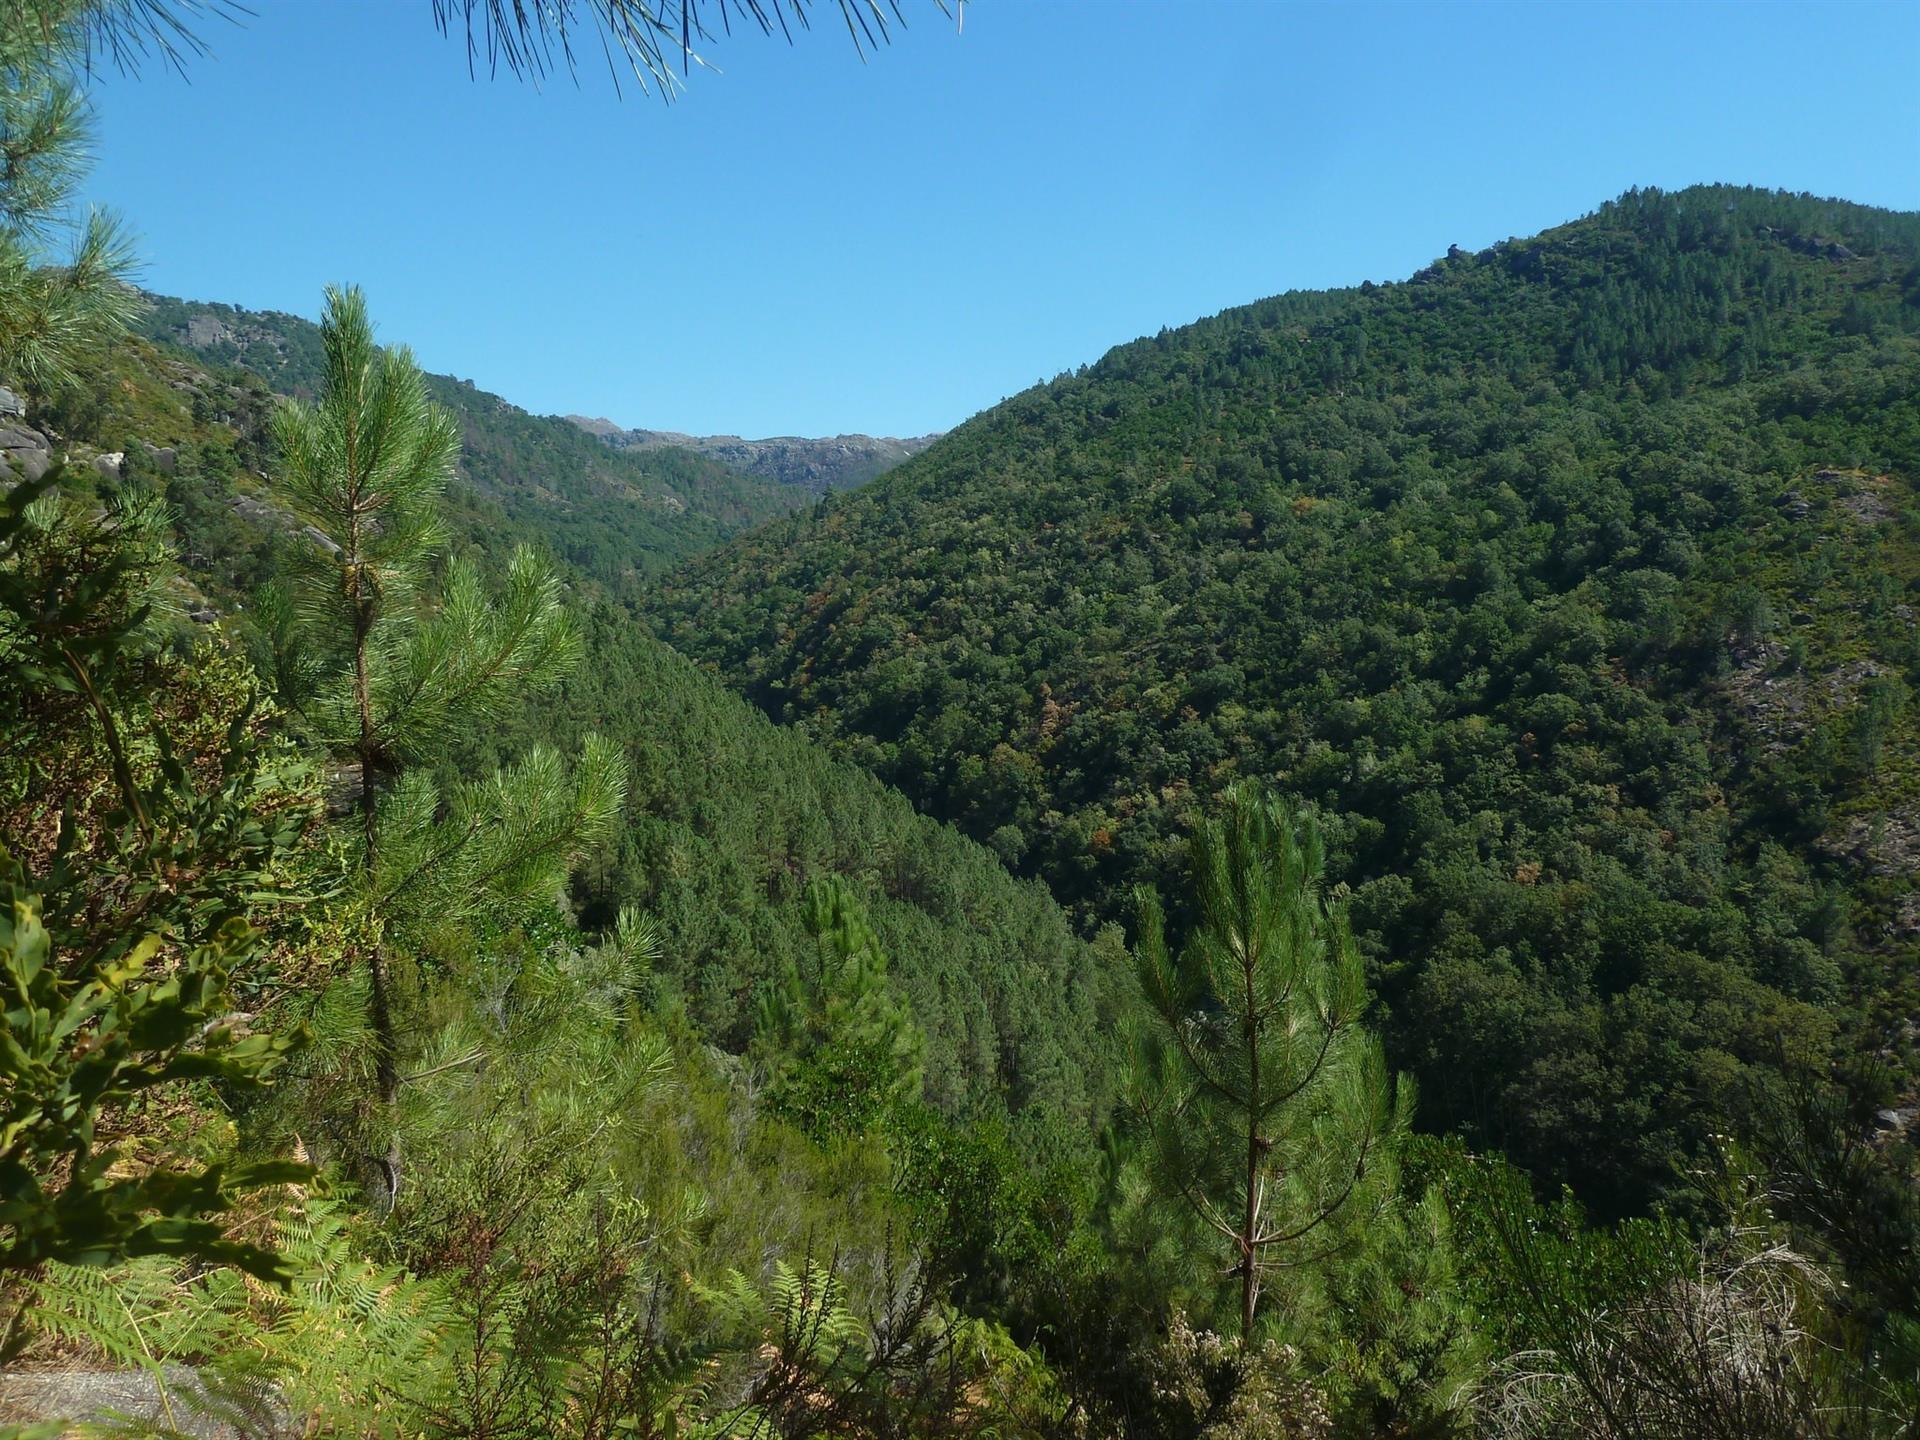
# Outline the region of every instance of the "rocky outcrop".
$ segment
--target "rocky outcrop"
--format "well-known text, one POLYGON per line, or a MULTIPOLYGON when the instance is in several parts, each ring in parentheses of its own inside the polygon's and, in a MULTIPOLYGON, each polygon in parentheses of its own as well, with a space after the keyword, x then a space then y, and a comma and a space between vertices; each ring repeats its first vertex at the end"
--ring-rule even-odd
POLYGON ((36 480, 43 476, 53 463, 50 443, 45 435, 23 424, 8 424, 0 427, 0 455, 7 463, 8 469, 17 473, 27 480, 36 480))
POLYGON ((338 554, 340 547, 321 531, 310 525, 302 524, 295 516, 277 507, 247 495, 236 495, 231 502, 231 509, 243 518, 258 524, 302 535, 330 554, 338 554))
POLYGON ((742 473, 820 494, 866 483, 915 455, 941 437, 937 434, 909 438, 877 437, 860 434, 815 438, 785 436, 751 440, 736 436, 701 436, 641 429, 625 429, 608 420, 574 415, 566 419, 616 449, 680 448, 695 451, 742 473))
POLYGON ((1835 261, 1844 261, 1858 258, 1857 253, 1845 245, 1823 237, 1799 235, 1779 228, 1762 225, 1758 232, 1761 238, 1783 244, 1799 253, 1835 261))

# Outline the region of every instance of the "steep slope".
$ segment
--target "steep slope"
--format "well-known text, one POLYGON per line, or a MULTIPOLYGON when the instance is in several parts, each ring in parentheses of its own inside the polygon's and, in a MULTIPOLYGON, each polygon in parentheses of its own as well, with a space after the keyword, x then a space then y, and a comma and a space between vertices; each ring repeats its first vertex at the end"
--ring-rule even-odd
POLYGON ((731 1049, 743 1049, 751 1037, 760 986, 814 950, 802 923, 804 889, 811 878, 834 873, 854 879, 928 1039, 927 1096, 956 1114, 988 1099, 1082 1123, 1105 1114, 1116 1081, 1111 1024, 1130 984, 1131 966, 1116 933, 1085 942, 1039 882, 1015 880, 988 850, 914 810, 908 799, 794 731, 778 727, 671 649, 641 632, 624 611, 603 605, 589 615, 589 662, 555 700, 536 709, 508 745, 535 738, 569 746, 590 729, 620 741, 634 770, 628 822, 619 845, 585 876, 580 897, 586 919, 605 923, 621 903, 637 904, 661 923, 671 938, 665 963, 702 1032, 731 1049))
POLYGON ((676 574, 657 593, 664 635, 725 673, 774 716, 800 723, 1051 886, 1086 918, 1122 915, 1131 884, 1168 880, 1195 808, 1233 778, 1262 777, 1320 808, 1393 1019, 1397 1057, 1421 1078, 1426 1123, 1458 1126, 1608 1204, 1636 1204, 1668 1184, 1753 1077, 1788 1053, 1912 1073, 1920 936, 1920 747, 1915 747, 1920 565, 1920 217, 1749 190, 1633 192, 1581 222, 1472 255, 1456 250, 1405 283, 1276 298, 1128 345, 978 417, 878 483, 758 532, 676 574))
POLYGON ((621 428, 609 420, 575 415, 565 418, 616 449, 653 449, 673 446, 703 454, 735 470, 813 493, 857 487, 887 472, 939 439, 938 434, 904 439, 857 434, 818 438, 782 436, 749 441, 737 436, 694 436, 673 432, 621 428))
MULTIPOLYGON (((1039 884, 1010 877, 994 856, 800 735, 783 731, 654 638, 615 592, 574 571, 571 601, 584 618, 588 656, 563 693, 466 740, 458 767, 469 774, 519 755, 536 739, 573 746, 591 729, 624 747, 633 777, 621 839, 582 876, 578 901, 591 925, 608 925, 621 904, 638 903, 660 926, 660 980, 681 998, 700 1035, 738 1051, 750 1040, 760 984, 813 952, 803 919, 807 882, 829 874, 847 877, 861 894, 927 1039, 927 1097, 956 1114, 986 1106, 1026 1111, 1086 1145, 1113 1097, 1116 1075, 1108 1025, 1128 967, 1113 935, 1089 944, 1039 884)), ((174 349, 133 338, 90 363, 84 384, 32 419, 82 462, 98 451, 121 456, 116 479, 79 464, 70 483, 152 490, 167 499, 185 573, 173 625, 223 623, 238 630, 271 674, 266 638, 248 631, 258 587, 284 573, 296 523, 277 503, 265 427, 271 397, 260 378, 233 368, 210 368, 174 349)), ((550 509, 462 486, 452 495, 453 546, 492 558, 517 538, 566 540, 550 509)))
MULTIPOLYGON (((732 534, 805 503, 805 494, 674 446, 625 451, 604 447, 563 419, 531 415, 497 396, 449 376, 432 376, 434 398, 460 418, 463 434, 462 475, 473 493, 495 506, 511 527, 538 536, 583 574, 618 589, 711 547, 732 534)), ((321 351, 318 326, 296 316, 152 296, 140 327, 148 338, 219 370, 231 368, 245 390, 248 376, 276 393, 309 396, 318 382, 321 351)))

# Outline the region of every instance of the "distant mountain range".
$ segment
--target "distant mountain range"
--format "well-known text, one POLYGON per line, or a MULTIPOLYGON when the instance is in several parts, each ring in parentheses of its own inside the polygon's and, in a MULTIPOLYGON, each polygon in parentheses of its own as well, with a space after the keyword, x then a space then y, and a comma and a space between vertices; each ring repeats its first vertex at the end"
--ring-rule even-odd
POLYGON ((815 438, 783 436, 751 440, 731 435, 699 437, 677 432, 622 428, 608 419, 571 415, 565 418, 616 449, 680 448, 702 454, 739 472, 818 494, 862 485, 919 453, 940 437, 938 433, 910 438, 876 437, 860 434, 815 438))

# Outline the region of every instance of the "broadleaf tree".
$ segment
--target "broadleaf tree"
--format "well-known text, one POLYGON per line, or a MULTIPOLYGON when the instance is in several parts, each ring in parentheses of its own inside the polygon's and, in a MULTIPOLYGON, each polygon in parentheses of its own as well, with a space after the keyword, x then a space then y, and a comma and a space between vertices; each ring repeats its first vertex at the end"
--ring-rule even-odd
POLYGON ((267 949, 266 920, 289 900, 287 865, 314 811, 300 765, 261 735, 250 677, 208 642, 180 661, 155 614, 170 572, 156 506, 115 494, 104 506, 67 490, 62 466, 0 498, 0 684, 12 705, 0 722, 0 1077, 0 1274, 37 1269, 51 1260, 93 1265, 161 1253, 285 1278, 275 1253, 232 1237, 223 1219, 243 1192, 307 1177, 307 1166, 273 1158, 141 1153, 131 1115, 169 1094, 212 1082, 233 1093, 269 1082, 298 1036, 256 1028, 239 985, 267 949))

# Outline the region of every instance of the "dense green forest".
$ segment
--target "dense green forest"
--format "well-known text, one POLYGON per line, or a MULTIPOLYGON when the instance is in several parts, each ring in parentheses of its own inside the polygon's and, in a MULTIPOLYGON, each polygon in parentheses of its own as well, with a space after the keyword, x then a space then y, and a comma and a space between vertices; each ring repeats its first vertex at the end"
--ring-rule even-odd
POLYGON ((974 835, 1092 921, 1126 917, 1130 887, 1177 876, 1189 827, 1230 779, 1264 778, 1317 808, 1389 1017, 1394 1057, 1423 1081, 1423 1124, 1466 1133, 1616 1211, 1668 1194, 1758 1070, 1810 1057, 1851 1069, 1876 1106, 1910 1091, 1920 950, 1920 626, 1920 493, 1920 218, 1759 191, 1633 192, 1561 230, 1439 260, 1407 282, 1277 298, 1128 345, 976 418, 896 473, 700 559, 658 591, 664 634, 752 695, 974 835))
POLYGON ((322 323, 134 296, 117 232, 97 219, 57 258, 97 27, 160 12, 44 0, 0 22, 0 375, 21 405, 0 426, 0 990, 0 1436, 787 1437, 1199 1440, 1897 1438, 1920 1424, 1920 1215, 1913 1144, 1916 797, 1920 221, 1764 192, 1634 193, 1560 232, 1442 261, 1408 283, 1272 301, 1130 346, 976 419, 894 474, 784 520, 794 495, 672 448, 620 450, 418 367, 357 289, 327 291, 322 323))
MULTIPOLYGON (((475 471, 472 410, 448 409, 461 425, 462 472, 443 503, 457 554, 492 572, 506 568, 513 545, 532 538, 563 559, 591 664, 449 743, 441 780, 488 772, 542 743, 574 751, 587 735, 605 735, 624 750, 630 777, 622 826, 585 858, 572 886, 584 922, 609 926, 622 906, 642 905, 658 928, 663 956, 655 980, 714 1038, 742 1050, 750 1039, 756 994, 813 947, 802 920, 809 883, 827 874, 856 882, 928 1037, 927 1094, 957 1114, 979 1103, 1073 1117, 1087 1145, 1113 1099, 1115 1055, 1103 1022, 1120 998, 1127 963, 1117 931, 1088 943, 1037 882, 1014 880, 989 851, 928 818, 852 764, 775 725, 652 637, 625 600, 629 567, 584 565, 567 541, 581 513, 542 486, 510 504, 475 471)), ((250 614, 300 568, 301 524, 262 469, 278 468, 269 424, 275 401, 259 376, 233 369, 209 370, 177 353, 126 340, 89 358, 76 386, 46 411, 90 450, 122 446, 121 480, 166 501, 172 542, 186 562, 173 577, 175 612, 226 623, 263 669, 273 670, 275 612, 250 614)), ((319 328, 302 320, 287 331, 318 346, 319 328)), ((674 530, 673 545, 693 546, 700 530, 674 530)), ((439 400, 447 382, 426 376, 427 391, 439 400)), ((497 401, 525 429, 539 423, 497 401)), ((617 553, 620 532, 597 537, 617 553)))

